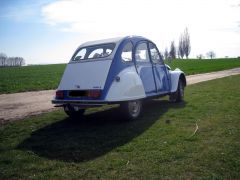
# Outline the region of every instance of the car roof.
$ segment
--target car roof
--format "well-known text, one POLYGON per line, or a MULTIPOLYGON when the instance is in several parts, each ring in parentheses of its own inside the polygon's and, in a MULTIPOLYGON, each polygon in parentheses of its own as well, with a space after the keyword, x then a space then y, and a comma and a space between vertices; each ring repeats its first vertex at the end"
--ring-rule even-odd
POLYGON ((118 37, 105 39, 93 41, 89 41, 82 44, 79 46, 82 47, 96 45, 101 44, 114 43, 119 44, 125 39, 146 39, 146 38, 139 36, 127 36, 123 37, 118 37))
POLYGON ((82 44, 81 46, 90 46, 100 44, 114 43, 118 44, 117 43, 121 42, 124 38, 125 37, 118 37, 114 38, 102 39, 101 40, 89 41, 82 44))

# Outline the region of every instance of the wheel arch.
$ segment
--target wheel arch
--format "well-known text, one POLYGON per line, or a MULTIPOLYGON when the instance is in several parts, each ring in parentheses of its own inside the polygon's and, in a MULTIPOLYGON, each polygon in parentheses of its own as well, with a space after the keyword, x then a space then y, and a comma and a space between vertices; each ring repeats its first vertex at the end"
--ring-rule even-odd
POLYGON ((187 85, 186 77, 184 73, 181 73, 179 79, 180 81, 181 79, 185 88, 187 85))
POLYGON ((184 87, 188 86, 187 85, 186 77, 184 73, 179 69, 177 69, 175 70, 170 72, 171 82, 171 88, 170 92, 173 93, 177 91, 179 81, 180 79, 183 83, 184 87))

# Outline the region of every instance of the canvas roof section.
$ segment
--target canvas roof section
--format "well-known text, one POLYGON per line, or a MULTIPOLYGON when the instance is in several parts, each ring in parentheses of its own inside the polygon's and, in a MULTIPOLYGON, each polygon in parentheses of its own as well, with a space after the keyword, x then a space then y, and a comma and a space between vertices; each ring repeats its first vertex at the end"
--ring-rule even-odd
POLYGON ((147 39, 141 36, 138 36, 133 35, 129 36, 119 37, 104 39, 93 41, 89 41, 82 44, 77 48, 81 48, 83 47, 96 45, 101 44, 116 43, 114 44, 118 45, 125 39, 131 38, 142 39, 147 39))
POLYGON ((117 38, 101 39, 103 40, 89 41, 87 42, 82 44, 81 46, 80 44, 80 47, 89 46, 101 44, 115 43, 118 44, 126 37, 115 37, 117 38))

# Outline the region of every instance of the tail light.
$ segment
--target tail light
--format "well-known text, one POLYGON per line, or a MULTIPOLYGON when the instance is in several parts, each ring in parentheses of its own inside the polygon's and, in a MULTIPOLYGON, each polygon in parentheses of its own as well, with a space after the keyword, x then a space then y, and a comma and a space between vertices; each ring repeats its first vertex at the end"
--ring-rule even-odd
POLYGON ((64 97, 64 92, 62 91, 56 91, 56 97, 55 95, 56 99, 63 99, 64 97))
POLYGON ((99 90, 89 90, 87 94, 88 97, 95 98, 99 98, 101 94, 101 91, 99 90))

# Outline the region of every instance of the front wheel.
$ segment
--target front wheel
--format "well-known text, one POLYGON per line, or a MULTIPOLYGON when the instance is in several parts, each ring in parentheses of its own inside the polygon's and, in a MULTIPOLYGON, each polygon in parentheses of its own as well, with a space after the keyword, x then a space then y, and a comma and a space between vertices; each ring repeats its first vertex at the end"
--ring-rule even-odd
POLYGON ((141 115, 142 109, 142 101, 140 100, 135 100, 133 101, 129 101, 125 102, 120 105, 121 111, 126 119, 129 120, 133 120, 137 118, 141 115))
POLYGON ((85 110, 86 109, 80 109, 82 108, 72 106, 70 105, 66 105, 65 107, 64 105, 64 110, 67 115, 72 119, 81 119, 83 117, 85 110))
POLYGON ((178 86, 177 91, 171 94, 170 93, 169 100, 172 102, 180 102, 184 100, 184 85, 182 80, 180 79, 178 83, 178 86))

